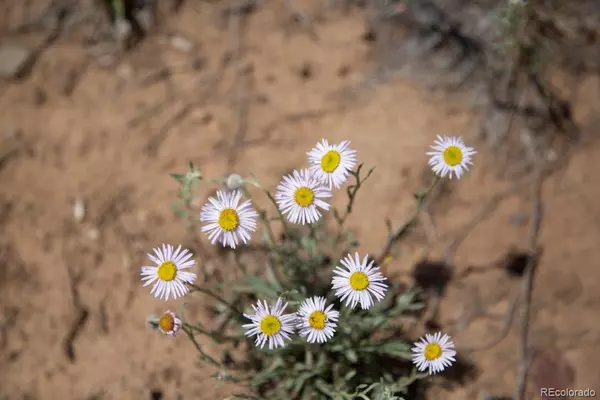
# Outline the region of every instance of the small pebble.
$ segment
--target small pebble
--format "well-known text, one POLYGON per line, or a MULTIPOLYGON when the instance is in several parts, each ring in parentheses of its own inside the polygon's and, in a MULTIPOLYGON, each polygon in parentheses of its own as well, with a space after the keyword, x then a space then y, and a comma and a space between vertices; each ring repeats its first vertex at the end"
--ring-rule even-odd
POLYGON ((99 230, 95 228, 92 228, 87 231, 87 235, 90 240, 94 241, 98 239, 100 235, 100 234, 99 230))
POLYGON ((118 77, 124 80, 130 80, 134 74, 133 67, 128 63, 122 63, 116 68, 116 73, 118 77))
POLYGON ((127 40, 131 37, 132 31, 132 27, 130 23, 126 19, 120 18, 115 21, 114 30, 114 35, 117 42, 119 43, 121 47, 124 47, 127 40))
POLYGON ((194 47, 194 44, 190 41, 180 36, 174 36, 170 38, 170 45, 176 50, 186 53, 188 53, 192 51, 194 47))
POLYGON ((72 210, 74 219, 78 222, 82 222, 85 216, 85 205, 82 199, 76 199, 73 204, 73 208, 72 210))

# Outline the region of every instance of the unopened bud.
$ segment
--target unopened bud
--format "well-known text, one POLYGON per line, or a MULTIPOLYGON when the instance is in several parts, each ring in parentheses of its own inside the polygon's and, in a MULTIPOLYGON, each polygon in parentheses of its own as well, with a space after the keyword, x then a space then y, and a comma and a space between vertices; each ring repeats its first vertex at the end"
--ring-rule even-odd
POLYGON ((242 188, 244 185, 244 181, 243 177, 237 174, 234 173, 229 175, 226 179, 224 183, 225 184, 225 188, 230 191, 236 190, 242 188))

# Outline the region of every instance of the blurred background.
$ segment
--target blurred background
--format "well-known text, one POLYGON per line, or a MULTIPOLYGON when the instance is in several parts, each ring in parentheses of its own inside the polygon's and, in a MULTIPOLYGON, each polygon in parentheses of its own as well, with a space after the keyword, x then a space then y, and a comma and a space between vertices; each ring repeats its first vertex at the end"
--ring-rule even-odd
MULTIPOLYGON (((186 230, 171 208, 179 187, 168 173, 184 173, 189 159, 208 176, 253 175, 272 190, 285 172, 305 165, 307 152, 323 137, 332 142, 351 140, 360 162, 378 167, 359 195, 349 222, 366 254, 381 254, 388 239, 387 220, 397 229, 415 210, 413 194, 431 183, 425 152, 438 134, 461 136, 478 151, 471 172, 460 180, 445 181, 422 212, 420 222, 386 258, 385 271, 430 290, 430 303, 415 323, 426 331, 440 327, 453 336, 459 351, 475 368, 452 385, 434 384, 427 397, 448 399, 513 398, 520 385, 528 398, 539 398, 539 387, 600 388, 599 250, 600 230, 600 149, 596 140, 600 117, 600 3, 594 1, 410 0, 187 0, 134 1, 2 0, 0 8, 0 400, 88 399, 214 399, 229 396, 232 385, 216 385, 211 368, 200 366, 191 343, 183 337, 160 337, 145 326, 147 316, 181 304, 157 302, 140 284, 139 269, 151 248, 165 242, 192 247, 204 273, 226 282, 230 263, 197 231, 186 230), (528 365, 529 374, 523 383, 519 370, 528 365)), ((211 322, 202 302, 189 304, 187 314, 211 322)), ((198 197, 198 206, 220 186, 205 183, 198 197)), ((207 351, 218 359, 220 348, 207 344, 207 351)), ((342 207, 346 200, 340 195, 333 203, 342 207)))

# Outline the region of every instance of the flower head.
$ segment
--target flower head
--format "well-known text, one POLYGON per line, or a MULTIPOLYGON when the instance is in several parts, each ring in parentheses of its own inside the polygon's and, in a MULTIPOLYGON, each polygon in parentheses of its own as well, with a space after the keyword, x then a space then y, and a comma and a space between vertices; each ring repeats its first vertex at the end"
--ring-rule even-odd
POLYGON ((467 147, 461 137, 456 137, 438 136, 438 138, 431 147, 434 151, 425 153, 431 156, 429 164, 435 174, 443 178, 448 174, 451 179, 453 174, 460 179, 464 171, 468 170, 468 166, 472 164, 472 155, 476 154, 473 148, 467 147))
POLYGON ((425 371, 428 369, 430 375, 441 372, 455 362, 456 351, 454 351, 454 344, 449 335, 438 332, 434 334, 427 334, 416 343, 412 349, 413 357, 413 362, 417 367, 419 371, 425 371))
POLYGON ((328 210, 330 205, 321 199, 333 197, 331 192, 309 169, 304 169, 299 171, 294 170, 292 174, 285 176, 277 187, 275 198, 281 212, 287 216, 288 220, 292 223, 311 224, 320 219, 321 215, 319 209, 328 210))
POLYGON ((182 326, 182 322, 174 312, 168 310, 158 319, 158 329, 164 334, 170 336, 175 336, 182 326))
POLYGON ((329 144, 326 139, 322 139, 311 151, 307 153, 311 167, 310 169, 320 181, 326 183, 331 190, 334 187, 338 188, 347 181, 349 172, 353 170, 356 164, 356 151, 349 148, 350 141, 344 141, 338 144, 329 144))
POLYGON ((256 336, 255 345, 261 348, 268 342, 268 348, 272 349, 285 346, 285 340, 290 340, 294 330, 294 325, 296 318, 296 314, 283 314, 287 305, 280 297, 274 305, 269 306, 265 300, 262 304, 259 299, 257 306, 252 306, 255 312, 255 315, 244 314, 245 317, 251 320, 251 323, 242 325, 246 330, 246 336, 256 336))
POLYGON ((219 190, 217 193, 217 199, 209 197, 209 203, 205 204, 202 209, 200 215, 200 221, 209 223, 202 227, 202 231, 207 233, 212 245, 219 241, 224 246, 228 246, 235 249, 238 243, 238 238, 244 243, 249 242, 252 232, 256 231, 256 218, 258 215, 251 205, 251 201, 247 200, 239 206, 239 204, 242 194, 238 189, 231 192, 219 190))
POLYGON ((157 298, 166 300, 179 298, 186 294, 190 290, 184 283, 192 283, 196 278, 197 274, 185 270, 195 265, 195 261, 192 258, 192 253, 186 249, 182 249, 180 245, 176 249, 171 245, 164 245, 153 249, 154 254, 147 254, 148 257, 156 266, 143 266, 141 269, 142 282, 144 282, 144 287, 154 283, 151 293, 157 298))
POLYGON ((297 326, 300 336, 305 337, 309 343, 324 343, 334 336, 335 330, 339 316, 339 312, 332 309, 334 305, 329 305, 326 309, 326 298, 316 296, 315 297, 307 299, 302 303, 297 314, 298 318, 297 322, 297 326))
POLYGON ((373 297, 378 301, 382 300, 387 290, 387 284, 381 283, 387 279, 379 272, 380 267, 373 267, 374 261, 369 261, 368 255, 361 261, 357 252, 353 258, 349 253, 341 262, 345 269, 338 266, 334 269, 334 276, 332 280, 333 289, 342 302, 346 301, 346 305, 354 309, 358 303, 365 310, 370 308, 375 302, 373 297))

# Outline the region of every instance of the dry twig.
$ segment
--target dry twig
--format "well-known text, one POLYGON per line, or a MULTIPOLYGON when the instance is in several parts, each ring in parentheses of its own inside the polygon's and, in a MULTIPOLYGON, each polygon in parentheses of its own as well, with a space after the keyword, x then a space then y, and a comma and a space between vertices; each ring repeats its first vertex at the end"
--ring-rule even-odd
POLYGON ((539 258, 538 249, 538 240, 542 214, 542 196, 541 192, 543 179, 541 164, 538 160, 536 166, 535 179, 535 183, 533 187, 533 194, 532 217, 528 244, 531 257, 526 267, 522 283, 522 293, 523 299, 520 329, 519 364, 517 375, 517 386, 515 400, 523 400, 525 395, 527 376, 529 363, 528 346, 528 333, 530 308, 534 277, 539 258))
POLYGON ((71 362, 75 362, 75 356, 74 343, 86 323, 89 316, 89 311, 83 304, 81 301, 78 289, 80 279, 75 274, 72 268, 69 264, 69 260, 65 258, 65 264, 72 300, 75 310, 75 314, 64 341, 64 353, 71 362))
POLYGON ((517 294, 506 311, 503 319, 504 321, 499 333, 496 337, 481 345, 464 347, 459 347, 457 351, 464 352, 474 352, 484 350, 488 350, 493 347, 500 343, 508 334, 512 325, 514 319, 514 315, 518 305, 520 296, 521 295, 517 294))
MULTIPOLYGON (((242 53, 242 46, 243 16, 240 11, 230 13, 229 20, 229 29, 231 33, 231 37, 232 44, 230 47, 233 53, 232 55, 235 66, 236 79, 235 83, 236 87, 236 98, 235 102, 237 122, 237 126, 233 145, 228 154, 228 166, 230 169, 234 167, 237 157, 237 151, 242 145, 246 133, 250 99, 245 87, 245 80, 243 74, 241 61, 242 53)), ((238 5, 237 9, 241 9, 238 5)))

